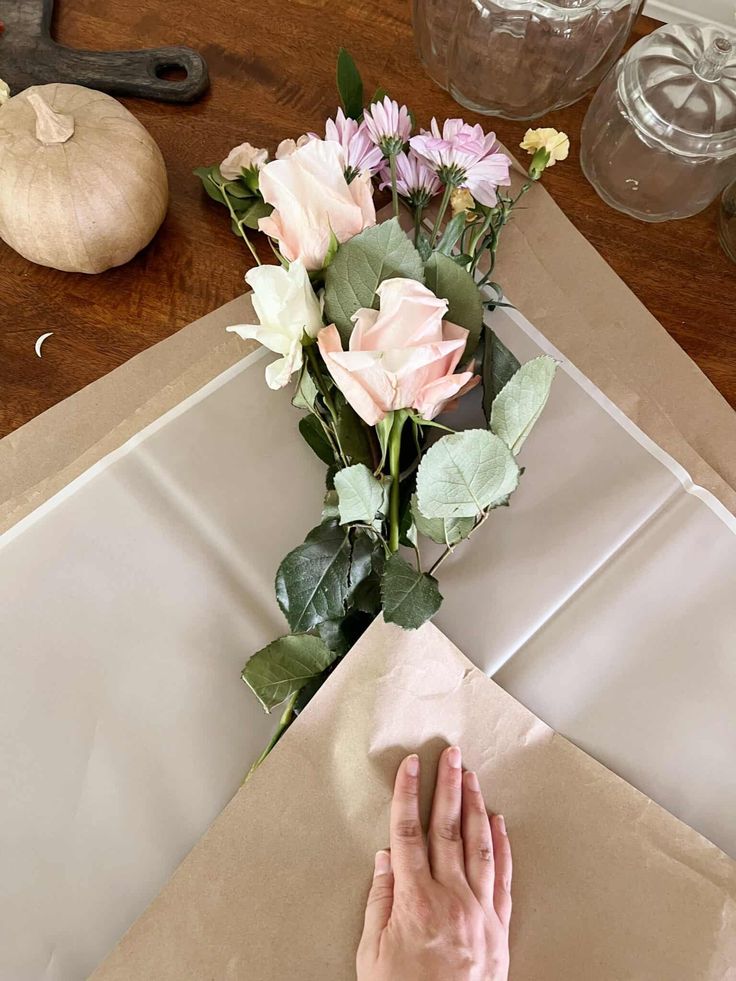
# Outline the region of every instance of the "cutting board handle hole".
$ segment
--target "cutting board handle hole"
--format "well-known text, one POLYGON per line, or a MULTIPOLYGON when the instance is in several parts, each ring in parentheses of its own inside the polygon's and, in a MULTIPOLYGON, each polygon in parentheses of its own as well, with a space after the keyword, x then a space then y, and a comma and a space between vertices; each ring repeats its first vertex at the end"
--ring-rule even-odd
POLYGON ((179 81, 186 80, 188 76, 188 71, 183 65, 170 63, 160 63, 155 66, 155 74, 157 78, 169 81, 179 81))

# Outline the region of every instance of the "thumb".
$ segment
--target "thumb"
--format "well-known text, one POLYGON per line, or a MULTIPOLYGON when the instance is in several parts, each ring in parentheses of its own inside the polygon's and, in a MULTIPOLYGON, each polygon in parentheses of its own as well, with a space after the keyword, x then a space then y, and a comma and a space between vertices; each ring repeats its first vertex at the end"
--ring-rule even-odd
POLYGON ((377 945, 381 934, 388 922, 393 904, 393 897, 394 877, 392 872, 390 852, 384 850, 376 853, 373 879, 366 906, 363 934, 361 944, 370 946, 377 945))

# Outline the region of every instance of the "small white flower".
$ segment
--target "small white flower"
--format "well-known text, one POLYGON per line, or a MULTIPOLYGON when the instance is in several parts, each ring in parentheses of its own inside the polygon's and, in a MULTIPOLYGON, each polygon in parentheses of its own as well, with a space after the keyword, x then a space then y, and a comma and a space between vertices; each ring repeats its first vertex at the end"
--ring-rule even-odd
POLYGON ((302 260, 294 260, 288 270, 278 265, 262 265, 249 270, 245 278, 253 290, 253 305, 260 324, 230 326, 226 330, 237 333, 242 339, 254 339, 281 356, 265 368, 266 382, 271 389, 285 387, 293 373, 301 368, 303 362, 302 339, 305 333, 312 339, 323 326, 321 302, 315 294, 302 260))
POLYGON ((253 147, 250 143, 246 142, 233 148, 220 165, 220 173, 225 180, 236 180, 242 175, 242 171, 252 169, 258 172, 268 159, 268 150, 253 147))

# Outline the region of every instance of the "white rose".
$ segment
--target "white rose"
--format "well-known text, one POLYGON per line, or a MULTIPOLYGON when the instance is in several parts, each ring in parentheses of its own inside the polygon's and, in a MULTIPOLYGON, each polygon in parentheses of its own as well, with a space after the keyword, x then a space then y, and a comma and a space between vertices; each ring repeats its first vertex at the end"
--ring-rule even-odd
POLYGON ((241 176, 242 170, 254 169, 258 171, 266 162, 268 158, 268 150, 256 148, 246 142, 233 148, 220 165, 220 171, 223 178, 227 180, 236 180, 241 176))
POLYGON ((253 290, 253 305, 260 323, 256 325, 237 325, 226 328, 244 339, 254 339, 282 357, 267 366, 265 374, 268 386, 273 389, 284 388, 293 373, 302 367, 302 340, 304 333, 313 338, 323 326, 321 302, 315 294, 303 261, 293 261, 288 270, 278 265, 262 265, 249 270, 245 278, 253 290))

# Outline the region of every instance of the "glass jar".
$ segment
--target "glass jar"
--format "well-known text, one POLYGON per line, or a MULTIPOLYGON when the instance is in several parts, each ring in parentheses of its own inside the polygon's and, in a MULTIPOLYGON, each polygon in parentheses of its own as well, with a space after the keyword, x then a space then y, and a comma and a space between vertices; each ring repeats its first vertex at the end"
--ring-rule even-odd
POLYGON ((418 52, 430 76, 464 106, 482 114, 495 115, 511 119, 531 119, 574 102, 599 83, 620 54, 644 0, 413 0, 413 23, 418 52))
POLYGON ((736 179, 724 192, 722 197, 719 220, 719 238, 724 251, 736 263, 736 179))
POLYGON ((581 162, 584 173, 603 200, 615 208, 643 221, 660 221, 691 216, 708 206, 736 173, 736 49, 734 39, 724 36, 724 29, 710 26, 667 25, 648 35, 631 48, 597 91, 584 120, 581 136, 581 162))

